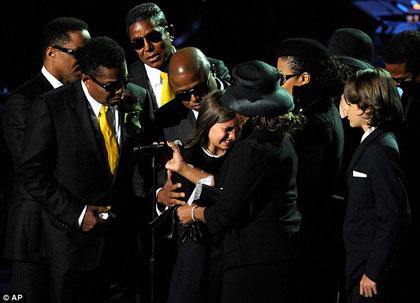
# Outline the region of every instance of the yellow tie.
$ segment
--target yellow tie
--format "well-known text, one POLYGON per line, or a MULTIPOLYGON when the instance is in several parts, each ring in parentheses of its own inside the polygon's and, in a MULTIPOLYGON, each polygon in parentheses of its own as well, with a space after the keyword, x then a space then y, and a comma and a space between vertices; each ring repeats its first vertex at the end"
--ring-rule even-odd
POLYGON ((102 134, 104 139, 105 145, 107 152, 108 162, 111 173, 114 174, 118 161, 118 146, 115 133, 112 128, 111 128, 107 119, 106 114, 108 107, 102 104, 99 115, 99 123, 102 134))
POLYGON ((162 85, 161 102, 161 106, 162 106, 171 100, 175 98, 175 95, 172 88, 169 83, 168 78, 168 74, 164 72, 161 72, 160 74, 162 81, 162 85))

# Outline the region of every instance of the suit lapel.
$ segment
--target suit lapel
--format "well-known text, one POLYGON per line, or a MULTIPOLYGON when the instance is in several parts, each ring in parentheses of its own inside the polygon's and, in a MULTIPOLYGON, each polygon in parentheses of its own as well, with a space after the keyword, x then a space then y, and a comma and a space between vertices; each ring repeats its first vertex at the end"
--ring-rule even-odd
POLYGON ((39 73, 36 77, 35 81, 37 81, 37 85, 39 85, 41 91, 45 92, 50 90, 54 89, 54 88, 44 75, 41 73, 39 73))
POLYGON ((103 142, 99 141, 97 131, 94 126, 91 117, 91 115, 88 109, 88 101, 82 89, 81 84, 78 80, 77 82, 73 84, 75 87, 75 95, 73 99, 72 98, 73 103, 71 104, 79 121, 79 125, 80 125, 87 140, 88 146, 98 158, 102 165, 104 170, 110 175, 107 159, 104 150, 103 142))
POLYGON ((363 142, 361 142, 355 152, 349 165, 346 174, 346 180, 352 173, 353 169, 356 165, 360 159, 363 154, 365 153, 366 147, 378 137, 384 133, 381 129, 377 129, 369 135, 363 142))

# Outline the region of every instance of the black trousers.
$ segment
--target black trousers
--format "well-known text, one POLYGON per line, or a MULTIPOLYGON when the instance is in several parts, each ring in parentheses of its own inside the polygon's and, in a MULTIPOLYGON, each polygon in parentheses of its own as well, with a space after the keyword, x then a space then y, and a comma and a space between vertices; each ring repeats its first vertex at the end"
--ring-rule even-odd
POLYGON ((71 294, 71 302, 78 303, 136 303, 139 299, 139 291, 140 272, 138 272, 137 264, 133 264, 131 268, 122 265, 122 261, 114 253, 108 241, 105 245, 101 259, 98 267, 91 271, 69 271, 68 277, 72 289, 71 294))
POLYGON ((25 303, 46 303, 50 302, 49 297, 49 288, 48 277, 49 277, 47 264, 44 262, 29 262, 13 261, 12 266, 12 279, 11 284, 13 292, 23 293, 25 298, 25 303))
POLYGON ((267 303, 287 303, 291 302, 290 286, 291 280, 291 268, 290 264, 284 263, 264 263, 266 264, 249 265, 230 269, 225 271, 222 278, 221 299, 221 303, 241 303, 245 302, 250 303, 254 302, 258 303, 262 302, 267 303))

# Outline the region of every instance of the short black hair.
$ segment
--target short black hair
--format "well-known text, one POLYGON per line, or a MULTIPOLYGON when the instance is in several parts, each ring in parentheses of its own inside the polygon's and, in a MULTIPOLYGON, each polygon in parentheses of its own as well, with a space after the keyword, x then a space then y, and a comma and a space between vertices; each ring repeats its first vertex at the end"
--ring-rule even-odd
POLYGON ((77 53, 77 57, 80 67, 82 73, 92 76, 96 77, 99 73, 99 67, 112 68, 118 68, 122 69, 125 63, 125 53, 122 47, 114 40, 108 37, 104 36, 99 36, 101 37, 96 37, 87 42, 77 53))
POLYGON ((159 26, 164 27, 168 25, 167 20, 163 12, 157 4, 153 3, 143 3, 138 5, 133 8, 127 13, 125 21, 126 25, 126 29, 128 33, 128 27, 133 24, 139 21, 144 20, 151 20, 155 26, 159 26))
POLYGON ((385 47, 383 51, 383 62, 391 64, 396 64, 405 63, 407 71, 409 71, 414 77, 420 74, 420 32, 413 30, 407 30, 399 33, 391 38, 385 47))
POLYGON ((44 57, 45 50, 50 46, 56 45, 61 46, 70 40, 69 32, 89 30, 88 25, 85 21, 72 17, 60 17, 53 20, 46 24, 43 30, 42 41, 42 45, 41 50, 44 57))

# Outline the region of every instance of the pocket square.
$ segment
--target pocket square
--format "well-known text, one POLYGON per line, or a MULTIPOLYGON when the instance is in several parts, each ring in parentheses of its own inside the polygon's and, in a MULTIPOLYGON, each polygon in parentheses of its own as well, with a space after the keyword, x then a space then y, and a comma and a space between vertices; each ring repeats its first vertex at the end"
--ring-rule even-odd
POLYGON ((353 177, 366 178, 367 178, 367 174, 353 170, 353 177))

